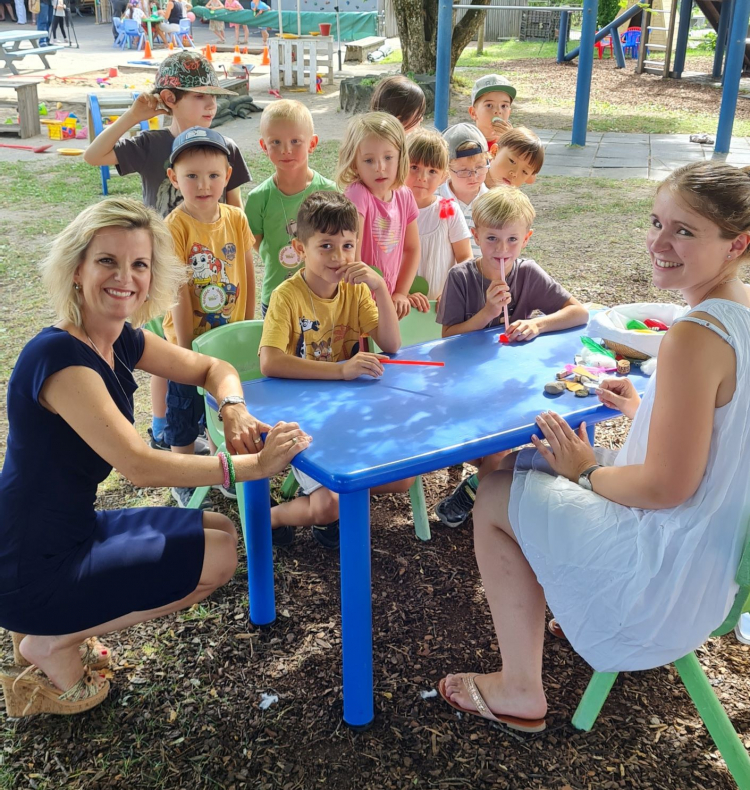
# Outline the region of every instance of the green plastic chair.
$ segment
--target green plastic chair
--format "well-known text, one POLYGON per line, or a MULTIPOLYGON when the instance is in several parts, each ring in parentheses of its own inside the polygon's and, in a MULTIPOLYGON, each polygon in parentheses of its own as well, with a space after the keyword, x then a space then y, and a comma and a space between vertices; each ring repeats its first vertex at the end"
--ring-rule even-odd
MULTIPOLYGON (((249 320, 227 324, 200 335, 193 341, 192 346, 194 351, 229 362, 237 370, 242 381, 251 381, 262 377, 258 352, 263 326, 263 320, 249 320)), ((203 395, 207 430, 211 441, 218 447, 217 452, 224 450, 223 424, 218 420, 217 412, 209 408, 205 391, 199 388, 199 392, 203 395)), ((290 499, 297 490, 298 485, 293 475, 289 473, 283 484, 281 492, 284 499, 290 499)), ((188 504, 189 508, 198 508, 209 491, 209 487, 201 487, 196 489, 188 504)), ((241 522, 244 534, 244 488, 239 484, 236 489, 241 522)))
POLYGON ((143 325, 143 329, 146 329, 150 331, 163 339, 164 339, 163 322, 163 317, 158 317, 151 320, 143 325))
MULTIPOLYGON (((750 759, 731 722, 702 669, 695 653, 691 653, 673 662, 692 700, 728 767, 740 790, 750 790, 750 759)), ((572 718, 572 725, 580 730, 588 731, 592 728, 616 678, 618 673, 603 673, 595 672, 572 718)), ((710 636, 721 636, 728 633, 735 627, 742 613, 750 611, 750 534, 749 530, 735 580, 739 586, 732 608, 722 625, 713 632, 710 636)))
MULTIPOLYGON (((402 348, 433 340, 440 339, 442 335, 442 327, 436 321, 436 301, 430 301, 430 310, 425 314, 413 309, 399 322, 402 344, 402 348)), ((431 540, 431 534, 422 479, 421 475, 416 477, 409 491, 412 507, 415 532, 418 538, 424 541, 431 540)), ((376 353, 382 352, 372 338, 370 338, 376 353)), ((427 282, 422 278, 418 277, 424 284, 426 294, 427 282)))

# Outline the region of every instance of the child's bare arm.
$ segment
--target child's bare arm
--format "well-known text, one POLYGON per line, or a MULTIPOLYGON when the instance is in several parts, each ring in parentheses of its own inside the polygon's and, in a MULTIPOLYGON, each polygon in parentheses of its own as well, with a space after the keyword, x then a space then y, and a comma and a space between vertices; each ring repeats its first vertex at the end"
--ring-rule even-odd
POLYGON ((392 299, 396 308, 397 315, 399 319, 408 314, 410 305, 408 296, 419 266, 421 251, 417 221, 413 220, 406 228, 402 260, 392 299))
POLYGON ((324 362, 305 359, 288 354, 276 347, 264 346, 260 348, 260 363, 261 373, 265 376, 291 379, 314 380, 350 380, 364 374, 376 378, 382 375, 383 369, 376 354, 368 353, 359 353, 344 363, 324 362))
POLYGON ((358 261, 362 260, 361 253, 362 249, 362 245, 364 222, 364 215, 359 214, 359 226, 357 236, 357 241, 355 253, 355 260, 358 261))
POLYGON ((511 302, 511 297, 507 283, 502 280, 493 280, 487 288, 484 305, 474 316, 463 322, 448 326, 443 325, 442 336, 446 337, 484 329, 503 312, 503 307, 511 302))
POLYGON ((95 139, 84 153, 84 161, 93 166, 113 166, 118 164, 117 156, 114 152, 114 147, 121 137, 132 127, 155 116, 169 114, 161 107, 159 98, 156 94, 141 93, 128 110, 113 123, 105 128, 95 139))
POLYGON ((260 245, 263 239, 263 234, 255 234, 254 249, 255 251, 259 253, 260 245))
POLYGON ((245 320, 252 320, 255 314, 256 290, 255 275, 252 250, 248 249, 245 253, 245 262, 247 289, 245 316, 245 320))
POLYGON ((461 263, 472 259, 473 257, 471 246, 471 242, 469 238, 466 238, 452 243, 452 247, 456 264, 457 263, 461 263))
POLYGON ((177 338, 177 344, 183 348, 192 349, 193 331, 193 323, 192 302, 190 292, 190 287, 187 283, 180 287, 178 302, 172 310, 175 333, 177 338))
POLYGON ((509 327, 507 333, 509 339, 517 341, 528 340, 542 333, 566 329, 581 325, 586 324, 589 316, 588 312, 577 299, 571 297, 557 312, 531 319, 515 321, 509 327))
POLYGON ((241 197, 240 186, 226 192, 226 203, 229 205, 235 206, 241 209, 243 208, 241 197))
POLYGON ((355 284, 362 283, 366 284, 372 293, 378 309, 378 325, 370 333, 377 344, 385 353, 396 353, 401 345, 401 340, 396 309, 382 277, 365 263, 355 262, 346 266, 342 281, 355 284))

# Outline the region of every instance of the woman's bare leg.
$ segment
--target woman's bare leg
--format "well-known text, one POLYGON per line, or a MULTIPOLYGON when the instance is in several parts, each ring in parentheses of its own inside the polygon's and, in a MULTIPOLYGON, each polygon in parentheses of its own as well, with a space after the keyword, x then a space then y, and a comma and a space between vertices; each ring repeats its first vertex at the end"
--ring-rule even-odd
POLYGON ((203 513, 203 522, 205 533, 205 547, 202 571, 197 587, 188 596, 159 608, 145 611, 135 611, 113 620, 76 633, 56 636, 41 636, 27 635, 20 644, 21 654, 29 661, 39 667, 54 684, 63 691, 70 688, 81 678, 83 670, 78 648, 82 641, 91 636, 126 629, 136 624, 158 618, 189 607, 205 598, 232 578, 237 564, 237 533, 231 521, 220 513, 203 513))
MULTIPOLYGON (((508 509, 512 479, 512 471, 496 471, 482 481, 474 508, 474 536, 477 561, 492 615, 502 659, 502 672, 478 676, 477 686, 493 712, 528 718, 541 718, 546 714, 547 706, 542 683, 542 654, 544 637, 545 603, 543 591, 516 540, 509 522, 508 509)), ((468 709, 476 709, 458 674, 446 677, 446 692, 453 701, 468 709)))

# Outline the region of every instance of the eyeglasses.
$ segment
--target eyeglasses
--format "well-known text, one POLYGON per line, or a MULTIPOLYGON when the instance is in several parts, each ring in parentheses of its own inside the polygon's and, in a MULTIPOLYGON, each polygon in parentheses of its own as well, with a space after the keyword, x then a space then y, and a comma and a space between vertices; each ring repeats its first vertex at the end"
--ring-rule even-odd
POLYGON ((449 168, 451 173, 462 179, 467 179, 476 176, 480 176, 484 173, 489 169, 489 164, 482 166, 472 169, 468 169, 454 170, 451 168, 449 168))

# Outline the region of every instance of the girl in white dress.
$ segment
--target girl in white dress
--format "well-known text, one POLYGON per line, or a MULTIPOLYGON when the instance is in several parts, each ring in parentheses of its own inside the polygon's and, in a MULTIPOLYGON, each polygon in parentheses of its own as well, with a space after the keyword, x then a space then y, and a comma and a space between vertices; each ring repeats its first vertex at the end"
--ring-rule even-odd
POLYGON ((599 399, 634 420, 628 440, 619 454, 590 447, 584 425, 576 433, 555 413, 540 414, 536 423, 548 444, 533 436, 534 446, 506 459, 508 467, 483 479, 474 508, 475 550, 502 656, 502 673, 448 675, 439 685, 444 698, 455 707, 529 731, 543 730, 547 704, 542 682, 545 599, 575 650, 598 671, 642 670, 672 662, 700 646, 729 613, 737 588, 734 578, 745 540, 750 510, 750 414, 746 403, 750 384, 750 294, 737 275, 750 243, 750 171, 708 161, 686 165, 670 175, 657 189, 647 241, 655 286, 680 293, 689 306, 665 337, 658 354, 658 371, 649 382, 642 403, 628 379, 604 381, 599 399))

